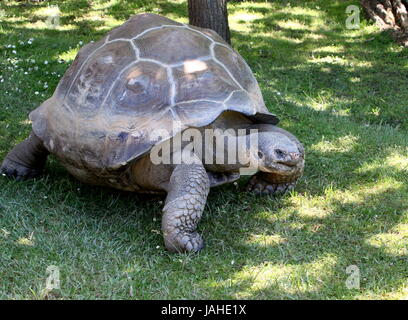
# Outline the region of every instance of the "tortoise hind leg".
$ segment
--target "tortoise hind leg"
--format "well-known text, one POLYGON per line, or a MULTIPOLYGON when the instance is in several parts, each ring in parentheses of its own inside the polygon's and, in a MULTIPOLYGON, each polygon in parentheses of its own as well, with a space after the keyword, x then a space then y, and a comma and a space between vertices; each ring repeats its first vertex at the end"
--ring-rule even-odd
POLYGON ((49 153, 47 149, 44 146, 41 140, 32 132, 28 138, 13 148, 8 154, 4 160, 0 168, 0 172, 6 175, 6 176, 15 178, 18 180, 33 178, 41 174, 45 165, 47 157, 49 153))

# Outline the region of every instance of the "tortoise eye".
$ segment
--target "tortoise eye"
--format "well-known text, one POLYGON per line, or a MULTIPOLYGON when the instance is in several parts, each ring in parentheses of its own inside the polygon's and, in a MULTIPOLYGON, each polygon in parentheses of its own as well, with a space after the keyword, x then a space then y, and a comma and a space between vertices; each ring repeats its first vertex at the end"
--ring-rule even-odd
POLYGON ((283 157, 287 154, 285 152, 279 149, 276 149, 275 152, 276 153, 278 157, 283 157))
POLYGON ((261 159, 263 159, 264 155, 261 151, 258 151, 258 157, 261 159))

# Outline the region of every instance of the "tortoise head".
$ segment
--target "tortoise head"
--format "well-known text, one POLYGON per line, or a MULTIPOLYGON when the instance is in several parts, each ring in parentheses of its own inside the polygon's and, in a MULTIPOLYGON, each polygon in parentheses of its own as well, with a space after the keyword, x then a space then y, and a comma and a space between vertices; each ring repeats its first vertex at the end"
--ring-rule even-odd
POLYGON ((297 138, 288 132, 275 126, 269 126, 268 130, 250 134, 249 136, 258 135, 252 141, 257 141, 257 143, 250 143, 248 149, 251 163, 256 165, 260 171, 272 174, 277 183, 289 182, 296 179, 302 174, 304 166, 304 148, 297 138))

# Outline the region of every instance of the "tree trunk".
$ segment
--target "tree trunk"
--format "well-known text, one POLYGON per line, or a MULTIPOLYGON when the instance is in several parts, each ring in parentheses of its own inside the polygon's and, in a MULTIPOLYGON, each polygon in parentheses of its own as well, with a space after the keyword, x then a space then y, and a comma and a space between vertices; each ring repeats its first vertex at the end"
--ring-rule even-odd
POLYGON ((368 16, 378 24, 382 30, 392 30, 392 33, 396 40, 405 46, 408 46, 408 0, 361 0, 361 3, 366 12, 368 16))
POLYGON ((228 43, 230 43, 230 32, 228 23, 227 0, 188 0, 189 23, 194 26, 211 29, 215 31, 228 43))

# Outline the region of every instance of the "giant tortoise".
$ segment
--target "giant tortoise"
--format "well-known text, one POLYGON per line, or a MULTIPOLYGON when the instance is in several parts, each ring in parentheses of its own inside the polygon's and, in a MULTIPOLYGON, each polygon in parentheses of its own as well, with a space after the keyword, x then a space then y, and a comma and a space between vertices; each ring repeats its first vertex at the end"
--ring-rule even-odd
POLYGON ((99 41, 89 43, 81 49, 61 80, 52 96, 31 113, 32 131, 29 137, 14 148, 3 161, 1 171, 4 175, 20 179, 32 178, 41 174, 49 154, 54 155, 71 174, 85 183, 110 187, 135 192, 168 193, 163 210, 162 229, 166 249, 175 252, 198 251, 203 247, 203 241, 196 229, 205 206, 210 187, 237 180, 243 174, 253 173, 246 190, 261 194, 281 193, 293 188, 304 169, 304 150, 300 142, 291 134, 276 126, 278 119, 266 107, 256 79, 244 59, 213 31, 183 24, 155 14, 138 14, 108 33, 99 41))

